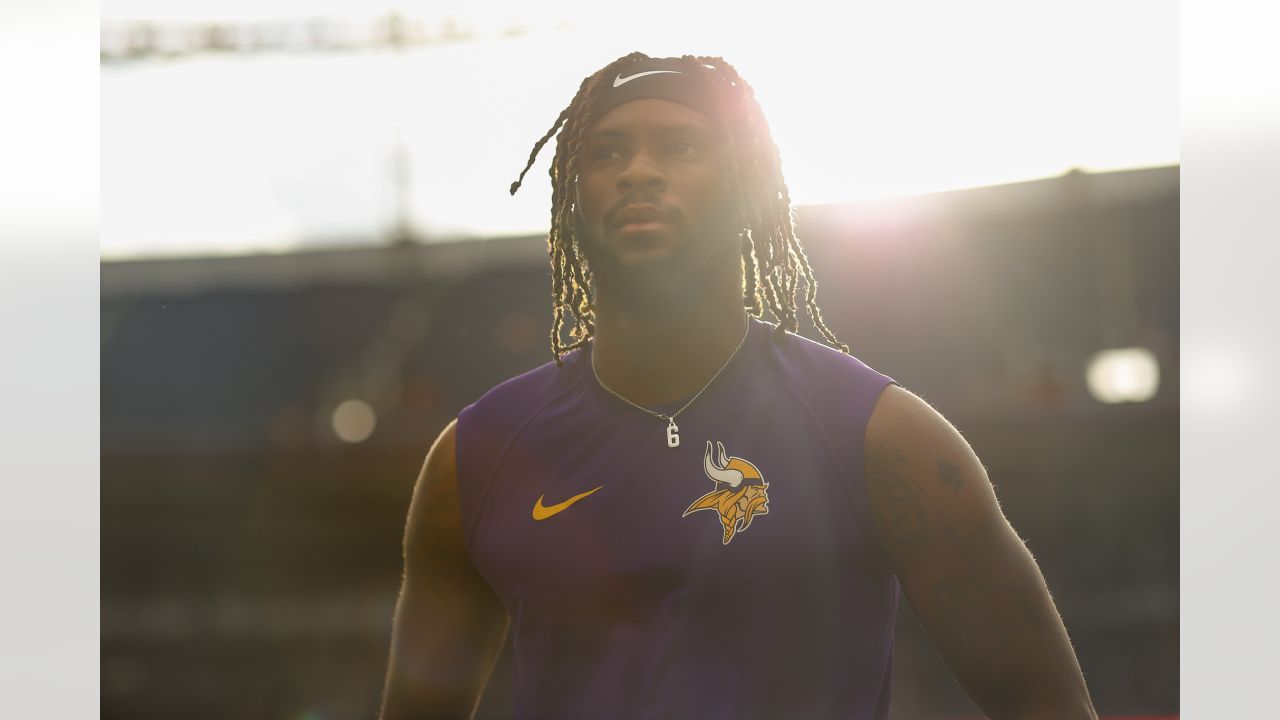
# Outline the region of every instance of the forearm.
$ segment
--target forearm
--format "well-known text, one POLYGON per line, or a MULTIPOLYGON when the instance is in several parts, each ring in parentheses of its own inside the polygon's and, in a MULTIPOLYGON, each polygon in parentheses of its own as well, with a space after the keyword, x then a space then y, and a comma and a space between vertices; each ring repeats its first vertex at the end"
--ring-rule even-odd
POLYGON ((1064 626, 1032 556, 1004 521, 967 540, 966 562, 959 562, 930 580, 930 588, 914 587, 908 593, 918 617, 924 622, 945 660, 975 703, 994 720, 1006 718, 1050 718, 1057 720, 1096 717, 1082 674, 1064 626))
POLYGON ((428 602, 405 593, 398 605, 380 720, 398 720, 410 718, 469 718, 483 692, 506 637, 508 622, 506 615, 494 608, 472 608, 456 606, 462 599, 428 602))

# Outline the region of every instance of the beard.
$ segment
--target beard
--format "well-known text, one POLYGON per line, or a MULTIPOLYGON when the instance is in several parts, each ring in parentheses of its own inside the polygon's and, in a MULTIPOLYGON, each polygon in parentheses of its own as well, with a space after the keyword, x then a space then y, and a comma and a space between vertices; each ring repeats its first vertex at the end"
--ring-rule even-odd
POLYGON ((597 296, 602 294, 624 306, 641 307, 684 305, 723 285, 715 279, 726 274, 741 274, 742 238, 729 222, 718 222, 712 227, 696 229, 676 242, 668 253, 629 261, 623 259, 617 250, 593 236, 579 223, 575 229, 576 242, 597 296))

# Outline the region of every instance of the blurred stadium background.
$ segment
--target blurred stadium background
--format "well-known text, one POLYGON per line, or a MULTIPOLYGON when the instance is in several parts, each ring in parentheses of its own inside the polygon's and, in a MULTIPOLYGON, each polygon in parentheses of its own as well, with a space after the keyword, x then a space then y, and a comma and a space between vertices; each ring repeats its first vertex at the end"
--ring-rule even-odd
MULTIPOLYGON (((400 536, 413 482, 430 442, 456 412, 498 381, 548 360, 547 192, 533 181, 513 200, 505 188, 584 74, 624 52, 723 54, 753 83, 775 129, 829 324, 862 359, 928 399, 963 432, 986 464, 1008 515, 1040 562, 1071 633, 1098 709, 1105 717, 1175 715, 1178 711, 1178 261, 1177 14, 1162 3, 1079 3, 1032 11, 1013 3, 925 4, 838 10, 807 2, 733 9, 658 1, 624 22, 590 3, 556 2, 534 8, 494 3, 228 2, 222 3, 102 2, 101 586, 103 718, 371 718, 377 710, 400 571, 400 536)), ((977 717, 904 604, 895 667, 894 718, 977 717)), ((480 715, 504 717, 503 664, 480 715)))

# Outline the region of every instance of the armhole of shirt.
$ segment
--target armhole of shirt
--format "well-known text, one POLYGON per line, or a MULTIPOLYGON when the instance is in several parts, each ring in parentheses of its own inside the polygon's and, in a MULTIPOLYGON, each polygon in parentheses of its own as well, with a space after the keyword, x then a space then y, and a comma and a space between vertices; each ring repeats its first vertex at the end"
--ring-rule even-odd
POLYGON ((502 413, 489 413, 482 405, 484 398, 466 407, 459 413, 456 431, 456 456, 457 478, 464 547, 469 558, 475 564, 474 543, 487 502, 492 481, 504 461, 509 449, 548 405, 578 386, 573 384, 544 398, 520 420, 504 423, 502 413))

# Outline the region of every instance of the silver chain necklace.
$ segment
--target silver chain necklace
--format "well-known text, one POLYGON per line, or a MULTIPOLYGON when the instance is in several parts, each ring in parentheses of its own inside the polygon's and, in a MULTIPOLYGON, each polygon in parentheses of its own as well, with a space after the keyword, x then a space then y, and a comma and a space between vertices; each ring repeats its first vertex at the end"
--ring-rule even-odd
POLYGON ((679 429, 675 422, 675 418, 693 404, 700 396, 719 376, 730 363, 743 346, 750 330, 750 322, 748 318, 747 325, 742 338, 733 352, 721 367, 693 397, 676 411, 668 414, 660 413, 642 406, 628 399, 605 384, 601 379, 596 366, 594 348, 591 354, 591 362, 593 373, 598 384, 607 392, 618 399, 658 419, 667 421, 666 436, 668 448, 675 448, 679 446, 680 441, 678 433, 679 429))

